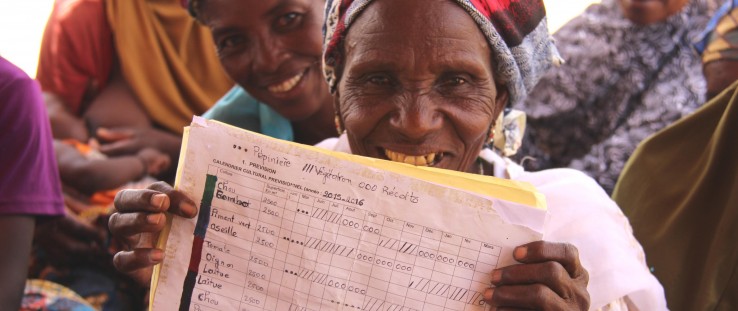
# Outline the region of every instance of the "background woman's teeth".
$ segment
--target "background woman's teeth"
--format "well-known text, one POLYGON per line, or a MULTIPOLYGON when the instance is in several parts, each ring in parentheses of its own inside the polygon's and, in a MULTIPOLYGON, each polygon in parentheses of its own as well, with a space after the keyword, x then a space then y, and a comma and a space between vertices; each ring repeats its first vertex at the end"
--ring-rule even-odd
POLYGON ((301 79, 303 75, 303 73, 301 73, 297 75, 282 83, 278 85, 268 87, 268 91, 275 93, 280 93, 288 91, 292 89, 301 79))

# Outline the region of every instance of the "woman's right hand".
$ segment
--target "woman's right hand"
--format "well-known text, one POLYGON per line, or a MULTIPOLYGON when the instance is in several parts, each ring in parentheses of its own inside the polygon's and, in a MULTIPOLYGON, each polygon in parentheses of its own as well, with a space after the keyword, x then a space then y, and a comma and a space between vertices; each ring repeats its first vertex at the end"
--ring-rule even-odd
POLYGON ((114 202, 116 211, 109 219, 109 228, 114 237, 124 244, 125 250, 118 252, 113 260, 116 269, 129 275, 142 285, 148 286, 152 276, 153 266, 161 262, 164 256, 163 250, 155 248, 160 233, 166 222, 165 211, 181 217, 191 218, 197 215, 197 208, 193 201, 183 193, 173 189, 170 185, 163 182, 158 182, 151 185, 146 189, 136 190, 125 189, 117 193, 114 202))

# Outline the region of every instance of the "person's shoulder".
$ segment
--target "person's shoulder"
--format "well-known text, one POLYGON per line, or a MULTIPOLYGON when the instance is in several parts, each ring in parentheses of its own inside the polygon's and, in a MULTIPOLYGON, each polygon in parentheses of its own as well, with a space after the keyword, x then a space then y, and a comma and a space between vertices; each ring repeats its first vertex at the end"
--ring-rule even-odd
POLYGON ((64 29, 67 29, 71 32, 79 30, 92 30, 85 28, 90 27, 99 28, 99 22, 107 22, 103 0, 56 0, 55 4, 48 23, 62 25, 64 29))
MULTIPOLYGON (((0 57, 0 97, 10 102, 19 101, 28 102, 40 99, 39 94, 40 90, 36 81, 32 79, 22 70, 4 58, 0 57)), ((34 106, 30 103, 25 104, 3 105, 4 108, 17 108, 34 106)))

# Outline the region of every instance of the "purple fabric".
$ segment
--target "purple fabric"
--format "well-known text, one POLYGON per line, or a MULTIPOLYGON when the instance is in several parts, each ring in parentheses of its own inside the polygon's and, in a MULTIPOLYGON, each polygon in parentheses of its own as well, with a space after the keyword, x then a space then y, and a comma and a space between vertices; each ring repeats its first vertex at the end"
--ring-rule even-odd
POLYGON ((54 216, 65 214, 58 171, 53 149, 50 126, 38 84, 17 67, 0 56, 0 215, 14 214, 19 215, 35 215, 54 216))

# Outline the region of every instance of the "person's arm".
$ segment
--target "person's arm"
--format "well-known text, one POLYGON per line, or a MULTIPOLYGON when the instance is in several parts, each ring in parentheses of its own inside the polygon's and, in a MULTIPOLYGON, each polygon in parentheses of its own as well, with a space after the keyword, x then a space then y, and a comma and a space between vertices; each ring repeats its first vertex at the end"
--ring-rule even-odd
POLYGON ((156 149, 168 155, 173 161, 177 161, 181 144, 181 136, 154 127, 147 113, 142 107, 123 77, 118 71, 114 71, 109 84, 102 91, 91 103, 84 116, 91 123, 93 131, 92 135, 99 139, 102 144, 100 151, 110 156, 130 155, 135 154, 146 148, 156 149))
POLYGON ((0 310, 19 310, 20 306, 28 270, 28 263, 30 259, 31 245, 33 234, 35 218, 31 216, 25 215, 23 216, 0 216, 0 275, 3 275, 0 279, 0 310))
POLYGON ((73 139, 81 141, 85 141, 89 138, 89 134, 83 120, 72 113, 59 97, 52 93, 48 92, 44 92, 43 95, 51 126, 53 137, 59 139, 73 139))
POLYGON ((64 183, 85 194, 91 194, 97 191, 115 189, 128 182, 136 180, 147 174, 157 174, 169 167, 170 161, 167 156, 153 149, 143 149, 135 155, 103 159, 88 159, 81 154, 72 146, 56 141, 54 144, 61 177, 64 183))

